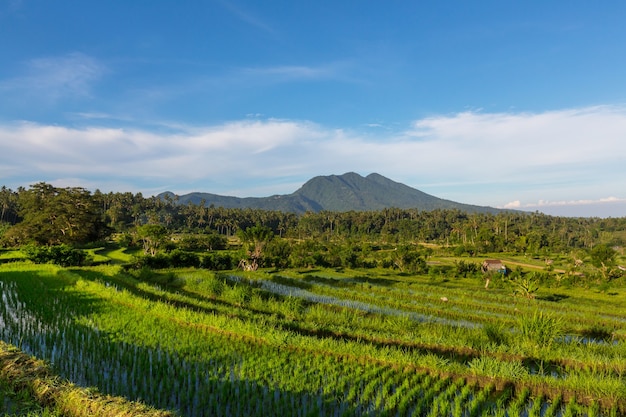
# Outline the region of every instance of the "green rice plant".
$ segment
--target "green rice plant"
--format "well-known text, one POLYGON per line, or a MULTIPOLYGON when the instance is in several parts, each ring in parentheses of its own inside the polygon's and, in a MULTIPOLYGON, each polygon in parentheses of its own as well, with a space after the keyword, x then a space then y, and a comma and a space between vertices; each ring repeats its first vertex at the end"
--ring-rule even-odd
POLYGON ((555 417, 558 413, 558 411, 562 405, 562 394, 559 393, 555 398, 551 400, 543 415, 543 417, 555 417))
POLYGON ((385 323, 388 328, 394 333, 405 334, 409 334, 413 335, 417 327, 416 321, 411 318, 409 314, 403 313, 404 314, 392 315, 386 317, 385 323))
POLYGON ((202 288, 205 289, 210 296, 219 296, 223 293, 225 286, 224 280, 219 277, 215 275, 210 275, 212 276, 207 277, 202 280, 202 288))
POLYGON ((377 377, 367 382, 360 396, 359 401, 362 402, 373 402, 375 397, 375 393, 381 384, 381 379, 377 377))
POLYGON ((475 417, 479 416, 487 401, 494 389, 494 386, 491 384, 485 387, 478 392, 472 399, 468 405, 468 409, 469 417, 475 417))
POLYGON ((412 406, 415 408, 413 415, 419 415, 418 412, 421 408, 423 402, 425 402, 424 396, 425 392, 435 381, 430 375, 425 375, 423 379, 418 383, 411 387, 401 399, 398 406, 398 416, 408 416, 412 406))
POLYGON ((482 331, 484 335, 491 344, 498 345, 504 345, 508 344, 509 339, 509 335, 505 328, 505 325, 502 323, 487 323, 482 327, 482 331))
POLYGON ((575 417, 582 416, 583 414, 583 407, 580 406, 576 401, 574 397, 572 397, 568 403, 566 405, 562 413, 562 417, 575 417))
POLYGON ((289 320, 295 320, 300 318, 304 310, 305 306, 304 299, 290 295, 283 298, 280 303, 280 312, 289 320))
POLYGON ((93 389, 85 389, 77 387, 73 384, 54 375, 46 364, 25 354, 14 347, 0 341, 0 380, 6 381, 23 396, 23 399, 29 398, 41 407, 36 416, 53 416, 62 415, 78 417, 95 415, 102 416, 147 416, 173 417, 174 413, 154 409, 143 404, 130 402, 120 397, 114 397, 102 395, 93 389))
POLYGON ((308 306, 305 311, 303 319, 307 322, 312 322, 323 328, 330 325, 332 322, 332 314, 323 304, 315 303, 308 306))
POLYGON ((597 401, 592 401, 588 408, 587 416, 590 417, 599 417, 601 414, 599 405, 597 401))
POLYGON ((453 404, 451 413, 453 417, 463 417, 465 410, 466 402, 474 392, 475 386, 471 384, 464 384, 460 390, 455 396, 453 404))
POLYGON ((513 393, 513 389, 511 386, 507 386, 503 392, 498 395, 496 401, 495 406, 487 408, 486 412, 482 414, 485 415, 490 408, 494 411, 494 417, 507 417, 507 406, 511 400, 513 393))
POLYGON ((429 354, 419 356, 416 365, 419 367, 427 369, 438 370, 446 369, 450 365, 450 360, 448 359, 433 353, 427 353, 429 354))
POLYGON ((385 409, 383 415, 389 417, 399 414, 399 412, 401 405, 406 398, 408 393, 413 387, 418 386, 423 379, 425 375, 424 373, 411 372, 410 376, 401 375, 401 383, 395 385, 395 392, 388 396, 385 403, 385 409))
POLYGON ((522 314, 518 320, 518 329, 523 340, 528 344, 536 348, 541 348, 550 347, 557 338, 563 334, 563 320, 542 311, 536 310, 531 314, 522 314))
POLYGON ((626 387, 622 378, 609 374, 605 371, 597 371, 581 369, 568 370, 567 378, 558 382, 563 386, 576 392, 582 396, 594 398, 598 398, 621 399, 622 402, 626 396, 626 387))
POLYGON ((428 410, 427 417, 436 417, 445 416, 449 415, 450 404, 446 397, 445 399, 442 395, 438 395, 434 400, 431 406, 430 410, 428 410))
POLYGON ((529 398, 531 393, 529 388, 525 387, 519 394, 519 395, 510 402, 508 412, 509 417, 521 417, 522 413, 526 408, 526 404, 529 398))
MULTIPOLYGON (((253 288, 246 282, 227 281, 225 293, 211 295, 204 283, 214 273, 200 270, 171 271, 185 282, 181 291, 172 291, 132 279, 116 266, 64 269, 55 266, 23 265, 22 271, 9 264, 0 266, 0 335, 21 342, 63 370, 72 380, 100 387, 105 393, 120 393, 131 398, 144 398, 160 408, 179 408, 184 415, 267 415, 270 409, 282 415, 406 415, 417 410, 467 416, 471 400, 456 393, 450 382, 431 391, 441 375, 468 375, 473 371, 461 361, 468 354, 467 338, 490 339, 483 326, 467 327, 444 321, 420 323, 418 336, 390 330, 389 320, 406 310, 385 309, 402 299, 402 307, 413 305, 403 293, 414 288, 405 284, 411 277, 370 297, 347 285, 333 289, 332 296, 341 301, 363 298, 382 307, 375 311, 365 311, 350 303, 332 305, 311 301, 293 321, 278 312, 289 304, 285 296, 263 293, 260 285, 253 288), (239 285, 250 287, 251 300, 243 304, 234 302, 228 291, 239 285), (416 369, 429 369, 430 379, 414 374, 416 369), (361 395, 369 382, 373 383, 368 395, 361 395), (325 323, 327 331, 317 332, 320 322, 325 323)), ((515 315, 533 313, 530 307, 517 304, 513 310, 510 298, 487 294, 493 302, 508 303, 509 314, 491 321, 511 338, 507 345, 489 346, 483 352, 491 363, 472 362, 472 367, 506 379, 520 371, 525 384, 561 388, 604 400, 611 397, 625 398, 618 371, 623 368, 624 344, 562 343, 534 352, 533 359, 553 363, 560 359, 571 360, 572 370, 556 379, 550 375, 526 377, 525 371, 507 369, 507 361, 519 368, 522 359, 497 361, 493 358, 509 358, 516 347, 508 330, 516 321, 515 315), (577 375, 576 369, 583 368, 594 359, 597 363, 589 375, 577 375), (493 355, 495 348, 504 355, 493 355)), ((412 293, 414 306, 430 304, 440 309, 463 314, 472 304, 473 295, 445 292, 453 301, 442 307, 435 296, 412 293), (467 306, 456 305, 456 300, 467 300, 467 306)), ((497 404, 503 395, 494 392, 477 410, 476 415, 493 415, 513 402, 497 404)), ((583 309, 559 305, 561 317, 577 317, 583 309)), ((254 274, 254 285, 263 281, 264 274, 254 274)), ((611 307, 618 313, 622 301, 618 300, 611 307)), ((545 314, 554 314, 558 309, 548 306, 545 314)), ((497 328, 491 336, 493 342, 499 337, 497 328)), ((436 295, 434 288, 418 284, 436 295)))
POLYGON ((608 416, 611 417, 617 417, 623 414, 623 412, 621 412, 617 406, 614 406, 610 408, 608 416))
POLYGON ((473 359, 468 364, 469 370, 475 375, 493 377, 499 377, 511 379, 521 379, 528 376, 528 371, 519 361, 505 361, 489 356, 482 356, 473 359))
POLYGON ((433 403, 433 406, 429 412, 428 416, 449 416, 452 411, 453 404, 452 400, 460 389, 467 384, 464 379, 458 379, 453 383, 448 386, 445 390, 438 395, 433 403))
POLYGON ((544 404, 544 400, 545 400, 543 395, 538 395, 532 399, 532 404, 528 411, 528 417, 541 417, 541 413, 542 407, 544 404))
POLYGON ((252 295, 252 289, 249 285, 241 283, 236 283, 231 286, 226 286, 222 295, 227 300, 231 302, 235 305, 241 307, 247 304, 250 299, 252 295))

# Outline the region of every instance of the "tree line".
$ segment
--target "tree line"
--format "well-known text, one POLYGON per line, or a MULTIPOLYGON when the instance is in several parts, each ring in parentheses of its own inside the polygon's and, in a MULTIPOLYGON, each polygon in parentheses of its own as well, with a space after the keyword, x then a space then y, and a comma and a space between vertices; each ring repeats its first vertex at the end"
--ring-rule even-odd
POLYGON ((175 198, 144 197, 141 193, 113 193, 91 192, 80 187, 58 188, 46 183, 40 183, 13 191, 5 187, 0 190, 0 220, 3 246, 33 243, 45 245, 58 244, 80 244, 107 239, 111 234, 135 232, 143 225, 159 225, 172 232, 215 234, 234 237, 238 233, 256 225, 268 226, 276 236, 300 240, 315 239, 323 241, 366 240, 376 242, 427 242, 456 247, 458 251, 473 254, 493 252, 541 253, 544 249, 559 253, 577 249, 590 249, 599 244, 622 246, 626 235, 626 218, 571 218, 551 216, 536 212, 532 213, 506 211, 496 214, 465 213, 458 210, 440 210, 426 211, 390 208, 377 211, 321 212, 308 212, 299 216, 293 213, 255 209, 238 209, 208 206, 204 203, 179 205, 175 198))
MULTIPOLYGON (((425 263, 432 251, 430 244, 451 255, 473 257, 500 252, 512 253, 545 258, 562 255, 572 259, 570 275, 574 275, 582 259, 590 257, 599 275, 608 280, 621 276, 623 271, 616 264, 617 248, 623 247, 626 236, 626 218, 571 218, 551 216, 536 212, 467 213, 456 210, 385 209, 376 211, 310 212, 300 215, 278 211, 224 208, 199 204, 178 204, 175 197, 145 197, 140 193, 104 193, 76 187, 59 188, 43 182, 14 191, 2 186, 0 190, 0 245, 4 247, 22 247, 35 259, 59 258, 63 263, 84 259, 70 248, 105 243, 113 239, 124 246, 142 247, 145 256, 136 263, 146 267, 194 266, 220 270, 235 268, 255 269, 260 266, 289 267, 385 267, 411 273, 436 273, 438 269, 425 263)), ((479 273, 479 263, 458 262, 454 273, 460 276, 479 273)))

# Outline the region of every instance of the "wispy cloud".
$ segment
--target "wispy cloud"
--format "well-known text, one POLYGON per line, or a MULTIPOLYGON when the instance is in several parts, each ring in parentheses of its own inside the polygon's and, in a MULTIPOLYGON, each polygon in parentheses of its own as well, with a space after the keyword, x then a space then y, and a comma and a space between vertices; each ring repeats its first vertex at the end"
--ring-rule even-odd
POLYGON ((3 3, 0 3, 0 18, 4 16, 2 15, 18 12, 22 7, 24 3, 24 0, 7 0, 3 3))
MULTIPOLYGON (((0 124, 0 133, 2 177, 8 186, 25 185, 23 181, 34 181, 58 178, 83 178, 92 184, 99 177, 120 183, 135 183, 137 188, 152 189, 167 187, 177 192, 196 190, 245 196, 259 195, 259 187, 275 184, 274 192, 292 192, 293 183, 303 182, 313 176, 355 171, 364 174, 376 172, 438 196, 468 203, 529 209, 551 205, 577 205, 603 203, 600 199, 613 196, 606 204, 623 201, 626 151, 626 109, 619 107, 592 107, 540 113, 490 113, 468 112, 420 119, 400 135, 384 129, 364 132, 327 128, 307 121, 246 119, 212 126, 173 125, 165 131, 97 127, 74 128, 26 123, 0 124)), ((88 122, 107 115, 85 114, 88 122)))
POLYGON ((250 67, 241 69, 234 72, 231 76, 240 81, 245 80, 248 82, 283 82, 306 81, 329 80, 340 80, 344 82, 356 82, 350 74, 350 65, 347 61, 341 62, 338 61, 316 65, 282 65, 263 67, 250 67))
POLYGON ((537 208, 541 207, 564 206, 575 206, 595 204, 614 203, 626 202, 626 198, 619 198, 611 196, 611 197, 602 198, 595 200, 590 199, 574 200, 563 200, 559 201, 541 200, 535 203, 529 203, 523 204, 518 200, 505 204, 502 208, 537 208))
POLYGON ((30 96, 36 96, 41 100, 54 101, 66 97, 84 97, 90 95, 92 84, 101 77, 106 70, 104 66, 94 58, 78 52, 74 52, 67 55, 32 59, 25 64, 24 72, 16 77, 0 81, 0 92, 23 94, 30 96))
POLYGON ((157 106, 180 101, 209 103, 213 106, 218 107, 225 103, 231 103, 230 95, 236 96, 240 94, 245 97, 251 92, 259 88, 274 87, 291 84, 333 81, 344 83, 356 83, 360 82, 357 77, 353 75, 353 65, 348 61, 333 61, 315 64, 287 65, 252 66, 237 66, 217 69, 204 74, 181 79, 169 80, 158 85, 154 84, 129 88, 117 104, 118 109, 123 108, 136 114, 141 112, 136 109, 149 109, 157 106))
POLYGON ((231 0, 220 0, 219 3, 226 9, 242 21, 264 32, 271 34, 276 34, 275 30, 268 24, 263 20, 249 10, 237 4, 231 0))
POLYGON ((246 69, 242 72, 251 74, 277 76, 292 79, 309 79, 324 78, 333 75, 334 71, 329 67, 294 66, 277 66, 275 67, 263 67, 246 69))

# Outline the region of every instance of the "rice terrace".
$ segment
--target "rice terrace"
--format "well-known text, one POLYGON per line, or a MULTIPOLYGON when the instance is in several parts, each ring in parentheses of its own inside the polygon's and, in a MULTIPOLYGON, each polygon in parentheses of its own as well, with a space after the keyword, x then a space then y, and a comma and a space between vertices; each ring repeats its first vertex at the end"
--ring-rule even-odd
POLYGON ((626 219, 586 219, 553 217, 537 213, 391 209, 363 212, 310 212, 299 214, 251 209, 231 209, 123 194, 101 194, 41 185, 9 194, 16 204, 2 214, 0 262, 0 410, 7 416, 394 416, 626 416, 626 279, 623 272, 626 219))

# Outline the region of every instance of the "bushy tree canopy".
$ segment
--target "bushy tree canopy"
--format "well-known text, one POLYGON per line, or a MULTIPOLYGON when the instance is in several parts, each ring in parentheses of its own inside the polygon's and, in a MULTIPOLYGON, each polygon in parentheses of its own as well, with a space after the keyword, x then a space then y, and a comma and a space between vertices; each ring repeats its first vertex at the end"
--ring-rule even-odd
POLYGON ((67 188, 57 188, 45 183, 38 183, 23 191, 18 194, 19 216, 23 219, 5 234, 4 238, 17 244, 34 243, 42 245, 77 244, 95 241, 99 238, 104 229, 104 224, 94 200, 89 191, 79 187, 67 188))

